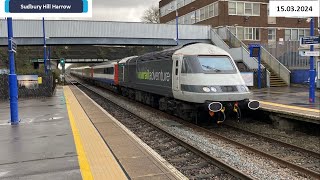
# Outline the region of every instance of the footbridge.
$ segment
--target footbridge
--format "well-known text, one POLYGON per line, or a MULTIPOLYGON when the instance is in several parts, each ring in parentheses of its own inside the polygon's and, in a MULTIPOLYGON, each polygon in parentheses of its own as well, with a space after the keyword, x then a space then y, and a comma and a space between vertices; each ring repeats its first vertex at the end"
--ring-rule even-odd
MULTIPOLYGON (((167 46, 176 45, 176 25, 142 23, 122 22, 90 21, 80 20, 45 20, 45 28, 48 45, 130 45, 169 45, 167 46)), ((13 20, 14 39, 18 45, 43 45, 43 39, 42 20, 13 20)), ((192 25, 179 25, 179 43, 183 44, 195 42, 210 42, 210 26, 192 25)), ((0 20, 0 45, 2 46, 7 45, 7 27, 6 20, 0 20)))

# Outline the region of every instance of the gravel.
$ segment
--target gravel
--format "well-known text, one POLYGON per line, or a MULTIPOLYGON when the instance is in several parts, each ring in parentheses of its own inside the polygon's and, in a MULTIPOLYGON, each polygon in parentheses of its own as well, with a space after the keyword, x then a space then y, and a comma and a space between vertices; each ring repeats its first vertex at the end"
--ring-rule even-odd
POLYGON ((182 140, 195 147, 203 151, 209 153, 213 157, 217 158, 231 166, 236 168, 245 173, 250 174, 253 178, 262 179, 286 179, 290 180, 295 179, 309 179, 309 178, 294 171, 290 169, 283 167, 276 163, 270 160, 246 151, 236 146, 227 143, 218 139, 213 138, 200 132, 184 126, 165 117, 157 110, 152 110, 149 108, 144 108, 145 106, 139 103, 133 102, 121 97, 119 97, 95 87, 91 87, 94 89, 105 97, 118 105, 143 118, 143 119, 147 119, 152 123, 163 129, 167 132, 174 135, 182 140))
POLYGON ((291 144, 319 153, 320 153, 320 137, 318 136, 314 136, 303 133, 302 132, 294 131, 289 132, 274 128, 271 124, 267 124, 262 122, 256 121, 248 121, 238 122, 240 123, 233 121, 227 121, 226 123, 236 127, 239 128, 252 132, 260 134, 264 136, 272 138, 291 144))

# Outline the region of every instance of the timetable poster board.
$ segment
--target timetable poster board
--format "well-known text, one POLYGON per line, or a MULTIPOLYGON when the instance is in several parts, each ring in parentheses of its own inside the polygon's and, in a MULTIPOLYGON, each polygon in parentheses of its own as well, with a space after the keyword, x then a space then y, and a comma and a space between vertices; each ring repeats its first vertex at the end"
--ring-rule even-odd
POLYGON ((0 4, 0 17, 12 17, 14 18, 19 17, 37 18, 48 17, 54 18, 61 17, 92 17, 92 0, 3 0, 0 4))
POLYGON ((38 89, 39 87, 38 79, 38 75, 19 75, 17 76, 18 84, 19 88, 34 89, 38 89))
POLYGON ((254 86, 254 73, 252 72, 241 72, 241 75, 243 79, 245 82, 246 86, 250 87, 254 86))

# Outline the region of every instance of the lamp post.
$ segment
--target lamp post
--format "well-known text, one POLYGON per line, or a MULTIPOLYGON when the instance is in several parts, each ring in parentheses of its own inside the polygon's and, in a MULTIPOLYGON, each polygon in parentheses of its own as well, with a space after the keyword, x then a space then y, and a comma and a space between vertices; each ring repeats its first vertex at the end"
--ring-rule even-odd
POLYGON ((18 109, 18 93, 17 76, 15 73, 15 68, 14 53, 15 53, 14 44, 13 35, 12 18, 10 17, 7 18, 8 34, 8 43, 9 59, 10 69, 9 80, 10 100, 10 105, 11 121, 11 125, 17 125, 19 124, 18 109))
MULTIPOLYGON (((315 103, 315 76, 314 61, 314 57, 312 56, 310 56, 310 71, 309 69, 310 78, 309 95, 309 102, 311 103, 315 103)), ((310 36, 314 36, 314 18, 311 18, 310 23, 310 36)), ((312 45, 310 45, 310 51, 314 51, 314 46, 312 45)))
POLYGON ((44 65, 45 75, 49 74, 48 73, 47 66, 47 54, 46 56, 47 52, 45 51, 47 51, 46 47, 46 43, 45 28, 45 21, 43 16, 42 20, 43 30, 43 37, 44 51, 44 65))

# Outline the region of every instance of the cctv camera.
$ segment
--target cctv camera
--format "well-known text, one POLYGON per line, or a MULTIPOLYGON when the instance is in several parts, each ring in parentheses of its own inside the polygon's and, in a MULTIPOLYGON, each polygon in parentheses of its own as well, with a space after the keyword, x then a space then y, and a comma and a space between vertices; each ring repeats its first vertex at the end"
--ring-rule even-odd
POLYGON ((312 19, 313 18, 308 18, 307 17, 306 22, 310 23, 312 19))

